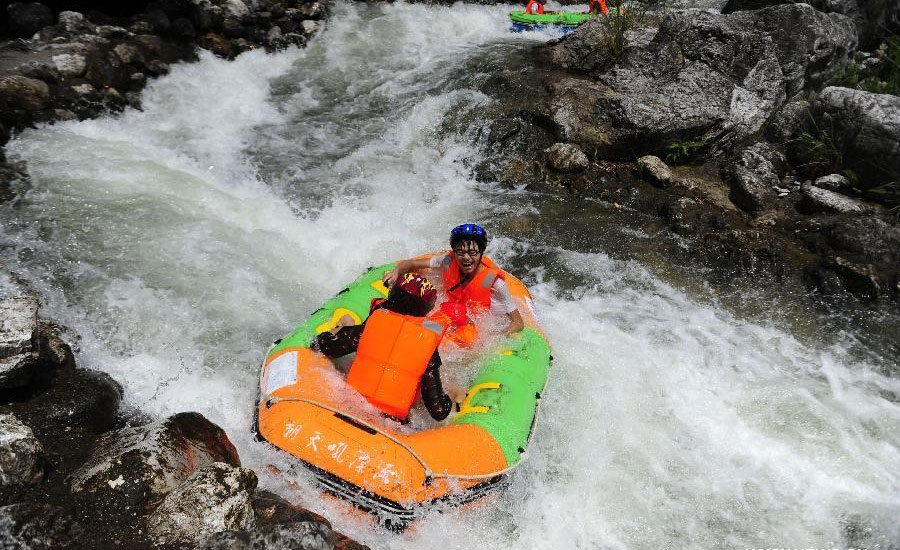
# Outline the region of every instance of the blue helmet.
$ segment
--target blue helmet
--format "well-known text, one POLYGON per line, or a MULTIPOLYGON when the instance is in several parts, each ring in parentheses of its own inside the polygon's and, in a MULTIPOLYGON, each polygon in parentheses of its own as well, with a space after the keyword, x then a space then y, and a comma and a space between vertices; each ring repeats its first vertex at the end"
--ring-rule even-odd
POLYGON ((472 240, 477 244, 481 252, 485 251, 487 240, 487 233, 484 228, 477 224, 463 224, 456 227, 451 231, 450 240, 450 245, 452 249, 460 242, 466 240, 472 240))

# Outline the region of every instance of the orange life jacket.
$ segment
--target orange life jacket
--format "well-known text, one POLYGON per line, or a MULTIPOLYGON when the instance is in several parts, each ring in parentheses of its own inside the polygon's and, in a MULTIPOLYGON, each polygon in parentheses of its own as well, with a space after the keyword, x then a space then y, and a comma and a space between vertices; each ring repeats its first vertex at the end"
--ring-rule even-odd
POLYGON ((406 419, 417 394, 421 378, 446 329, 445 325, 430 319, 402 315, 383 309, 377 309, 368 318, 346 381, 382 412, 400 419, 406 419))
POLYGON ((442 265, 442 276, 445 292, 450 300, 461 302, 470 310, 489 309, 491 302, 491 291, 497 280, 503 278, 502 272, 490 258, 482 255, 480 262, 482 266, 472 279, 460 285, 461 273, 460 267, 452 251, 445 256, 442 265))
POLYGON ((608 9, 605 0, 589 0, 589 13, 599 13, 608 14, 608 9))
POLYGON ((530 0, 527 5, 525 9, 525 13, 532 14, 544 14, 544 5, 536 0, 530 0))

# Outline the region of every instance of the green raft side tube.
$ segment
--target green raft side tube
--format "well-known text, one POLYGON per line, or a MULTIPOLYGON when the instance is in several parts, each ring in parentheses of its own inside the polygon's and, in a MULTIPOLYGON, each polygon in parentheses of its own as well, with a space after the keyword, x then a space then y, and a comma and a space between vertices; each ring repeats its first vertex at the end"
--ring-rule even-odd
MULTIPOLYGON (((477 378, 469 390, 466 406, 450 423, 455 424, 471 424, 484 428, 501 446, 509 466, 517 465, 528 443, 536 413, 537 402, 547 380, 550 362, 550 347, 544 336, 535 329, 526 328, 518 333, 506 337, 481 359, 477 378)), ((395 266, 389 264, 370 269, 311 315, 308 319, 269 350, 267 358, 282 349, 293 347, 308 347, 317 333, 316 328, 331 321, 339 309, 350 310, 362 320, 367 318, 372 298, 385 297, 385 289, 380 283, 384 274, 395 266)))
POLYGON ((526 449, 535 418, 537 402, 547 380, 550 362, 550 347, 544 336, 534 329, 526 328, 520 332, 509 336, 499 345, 499 350, 488 354, 482 360, 478 376, 470 389, 464 409, 452 420, 451 424, 469 424, 479 426, 488 431, 500 445, 510 466, 517 464, 526 449))
POLYGON ((386 290, 381 283, 383 275, 394 267, 393 263, 383 266, 371 268, 359 278, 328 301, 320 308, 311 314, 309 318, 296 328, 294 332, 284 338, 269 350, 267 358, 282 349, 293 347, 309 347, 317 333, 316 328, 330 322, 338 309, 348 310, 358 316, 361 322, 368 317, 372 298, 386 298, 386 290))
POLYGON ((508 15, 513 22, 530 25, 548 25, 577 26, 592 18, 598 14, 590 14, 574 12, 567 12, 551 14, 530 14, 523 11, 512 11, 508 15))

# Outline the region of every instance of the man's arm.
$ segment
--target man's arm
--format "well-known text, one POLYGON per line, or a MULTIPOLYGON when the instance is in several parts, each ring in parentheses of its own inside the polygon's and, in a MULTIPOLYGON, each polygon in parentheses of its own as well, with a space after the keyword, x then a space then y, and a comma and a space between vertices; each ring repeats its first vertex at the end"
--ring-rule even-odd
POLYGON ((516 309, 508 314, 508 316, 510 323, 507 329, 507 333, 513 333, 521 331, 524 327, 524 322, 520 312, 516 309))
POLYGON ((430 267, 430 260, 427 258, 415 258, 411 259, 401 260, 396 263, 396 267, 392 270, 386 273, 383 277, 383 281, 386 286, 390 286, 394 284, 401 274, 404 273, 420 269, 426 269, 430 267))

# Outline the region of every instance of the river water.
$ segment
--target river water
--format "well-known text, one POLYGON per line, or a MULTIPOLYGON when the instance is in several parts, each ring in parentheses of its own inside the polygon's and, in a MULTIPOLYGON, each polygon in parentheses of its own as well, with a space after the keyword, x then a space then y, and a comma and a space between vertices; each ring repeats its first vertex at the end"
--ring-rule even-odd
POLYGON ((857 332, 853 320, 835 324, 801 303, 741 307, 718 298, 714 288, 680 270, 660 249, 690 254, 689 244, 657 231, 643 217, 591 200, 576 202, 472 180, 463 161, 475 154, 465 136, 448 130, 447 118, 475 117, 493 101, 460 75, 460 67, 492 67, 472 60, 500 59, 551 37, 508 33, 504 6, 337 5, 325 31, 307 47, 271 55, 252 51, 229 63, 204 53, 196 64, 178 66, 143 92, 144 109, 101 120, 62 123, 23 133, 7 146, 11 156, 27 161, 32 180, 19 199, 2 206, 2 260, 45 294, 44 315, 63 322, 78 336, 79 365, 107 371, 124 385, 126 408, 154 418, 194 409, 224 427, 263 485, 330 517, 338 529, 374 548, 798 548, 900 548, 900 385, 897 358, 857 332), (532 287, 540 320, 553 342, 555 361, 530 457, 498 500, 470 511, 434 513, 402 536, 373 530, 303 485, 304 473, 270 474, 267 465, 289 468, 290 462, 249 434, 260 361, 269 342, 285 333, 368 266, 443 248, 449 227, 467 220, 484 221, 493 235, 488 252, 532 287))

